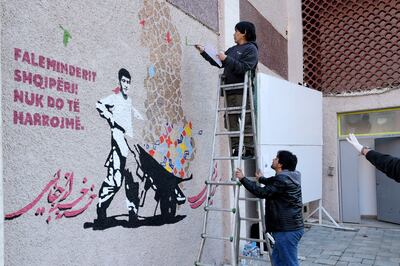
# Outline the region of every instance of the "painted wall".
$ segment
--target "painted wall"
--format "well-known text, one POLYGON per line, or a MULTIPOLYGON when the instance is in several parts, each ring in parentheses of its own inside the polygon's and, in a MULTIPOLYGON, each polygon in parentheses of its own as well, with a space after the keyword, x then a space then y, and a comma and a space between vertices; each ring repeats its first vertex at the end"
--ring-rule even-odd
MULTIPOLYGON (((323 130, 324 141, 323 154, 323 204, 333 218, 339 220, 339 205, 338 164, 338 139, 337 118, 337 114, 341 112, 346 112, 384 108, 396 107, 400 106, 398 100, 400 96, 400 90, 392 90, 384 93, 372 95, 368 94, 355 96, 329 97, 324 97, 323 102, 323 119, 324 123, 323 130), (329 167, 334 167, 333 176, 328 175, 329 167)), ((364 208, 363 211, 368 212, 364 208)))
MULTIPOLYGON (((2 218, 0 221, 0 265, 4 265, 4 221, 2 218)), ((0 213, 4 213, 3 200, 3 160, 1 159, 0 162, 0 213)), ((0 159, 4 157, 2 155, 3 153, 2 149, 3 145, 3 123, 1 118, 0 123, 0 148, 1 146, 0 153, 0 159)), ((0 91, 2 91, 2 66, 0 63, 0 91)), ((2 93, 0 93, 0 117, 2 117, 2 93)), ((0 16, 0 32, 2 32, 2 16, 0 16)), ((2 49, 2 40, 0 37, 0 52, 2 49)))
POLYGON ((280 1, 240 0, 240 13, 241 19, 246 19, 254 22, 258 31, 257 36, 260 49, 259 71, 268 74, 283 78, 296 84, 303 82, 303 60, 302 29, 301 6, 301 0, 290 1, 289 5, 287 1, 280 1))
MULTIPOLYGON (((184 43, 207 40, 217 46, 217 34, 173 5, 161 0, 84 2, 86 4, 61 1, 17 1, 2 2, 1 77, 2 96, 1 100, 4 203, 5 265, 48 265, 52 264, 79 265, 192 265, 198 250, 203 216, 202 211, 204 180, 208 174, 211 153, 215 92, 219 74, 205 62, 194 48, 184 43), (128 69, 129 74, 118 75, 120 68, 128 69), (107 219, 101 216, 107 204, 107 219), (96 209, 100 198, 102 209, 96 209)), ((206 247, 212 263, 220 263, 224 258, 224 245, 217 243, 206 247)), ((212 231, 223 235, 222 216, 211 219, 212 231)), ((225 195, 216 193, 216 200, 225 195)))

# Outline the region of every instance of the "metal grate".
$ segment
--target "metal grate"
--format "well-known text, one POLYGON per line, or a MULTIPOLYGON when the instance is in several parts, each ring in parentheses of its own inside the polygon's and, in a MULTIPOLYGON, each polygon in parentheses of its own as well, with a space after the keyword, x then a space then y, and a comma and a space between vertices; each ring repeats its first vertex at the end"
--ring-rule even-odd
POLYGON ((336 94, 348 92, 362 92, 374 89, 398 87, 400 82, 400 1, 393 0, 302 0, 304 64, 304 82, 313 88, 321 91, 325 94, 336 94))

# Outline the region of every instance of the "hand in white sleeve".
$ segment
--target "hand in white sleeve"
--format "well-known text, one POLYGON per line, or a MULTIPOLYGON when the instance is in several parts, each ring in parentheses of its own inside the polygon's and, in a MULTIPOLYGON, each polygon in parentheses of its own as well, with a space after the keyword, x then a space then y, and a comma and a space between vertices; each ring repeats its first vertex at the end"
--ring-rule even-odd
POLYGON ((355 134, 350 133, 349 135, 350 136, 346 138, 349 143, 360 153, 361 153, 363 146, 359 143, 357 139, 354 135, 355 134))

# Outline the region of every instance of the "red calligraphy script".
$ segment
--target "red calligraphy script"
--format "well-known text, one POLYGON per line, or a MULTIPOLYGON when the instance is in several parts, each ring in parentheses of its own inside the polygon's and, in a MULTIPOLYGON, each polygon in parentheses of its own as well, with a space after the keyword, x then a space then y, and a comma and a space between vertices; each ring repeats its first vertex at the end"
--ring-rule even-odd
MULTIPOLYGON (((49 206, 38 206, 34 215, 38 216, 48 215, 46 222, 49 223, 54 216, 56 220, 64 217, 68 218, 75 217, 84 212, 92 203, 97 196, 94 192, 94 186, 93 184, 80 190, 80 196, 75 199, 67 201, 70 198, 73 191, 74 179, 74 172, 65 172, 63 176, 60 169, 52 176, 54 177, 44 187, 42 191, 38 194, 34 200, 19 210, 5 215, 5 219, 8 220, 14 219, 29 211, 37 205, 45 195, 47 192, 47 203, 49 206)), ((85 177, 82 182, 83 185, 88 185, 87 183, 88 179, 85 177)))

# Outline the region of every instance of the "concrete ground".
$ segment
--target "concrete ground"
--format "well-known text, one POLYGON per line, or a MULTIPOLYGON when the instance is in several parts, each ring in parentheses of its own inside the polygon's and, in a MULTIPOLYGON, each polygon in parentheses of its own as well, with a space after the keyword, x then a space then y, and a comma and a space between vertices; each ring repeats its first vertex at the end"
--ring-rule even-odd
MULTIPOLYGON (((305 233, 299 245, 299 252, 300 262, 301 266, 321 265, 353 266, 358 265, 363 265, 400 266, 400 225, 365 220, 360 224, 346 224, 343 226, 354 228, 354 231, 347 231, 331 228, 316 226, 312 226, 305 229, 305 233)), ((243 265, 251 265, 258 266, 271 264, 265 262, 247 261, 243 265)))

